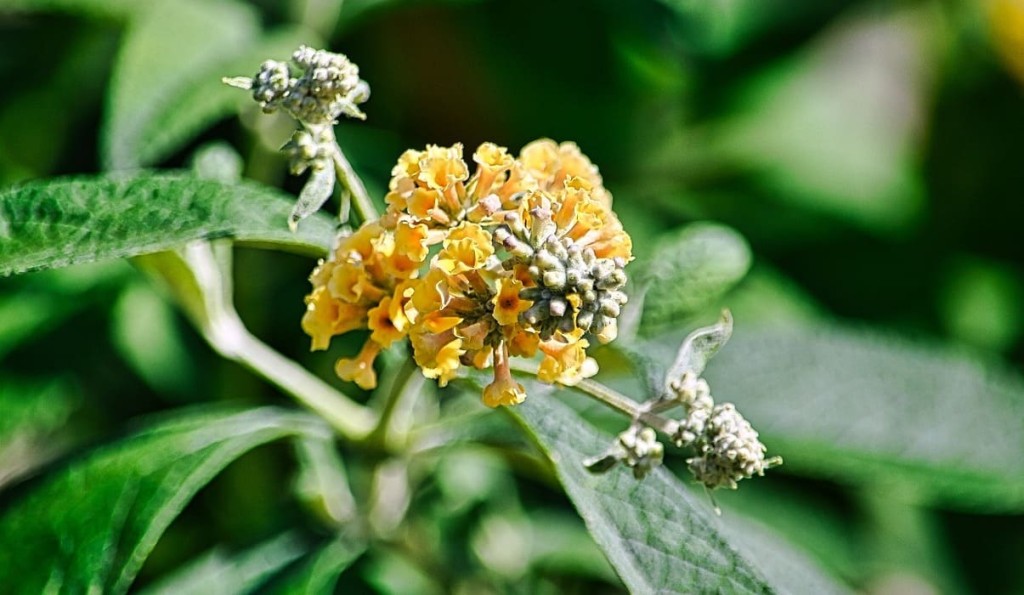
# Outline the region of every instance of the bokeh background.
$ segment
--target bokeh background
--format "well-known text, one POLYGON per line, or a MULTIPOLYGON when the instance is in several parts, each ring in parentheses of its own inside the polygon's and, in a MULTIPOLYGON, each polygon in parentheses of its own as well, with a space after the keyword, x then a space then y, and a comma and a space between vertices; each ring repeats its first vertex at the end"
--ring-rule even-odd
MULTIPOLYGON (((826 321, 876 330, 922 344, 946 346, 1022 372, 1024 359, 1024 2, 1017 0, 954 1, 714 0, 523 0, 517 1, 259 0, 250 5, 262 29, 314 40, 355 60, 372 89, 367 121, 339 125, 340 142, 376 198, 382 197, 392 164, 404 148, 493 141, 516 150, 536 137, 575 141, 599 166, 641 261, 654 255, 659 239, 695 221, 712 221, 736 230, 749 246, 749 273, 721 302, 734 308, 738 327, 786 327, 826 321)), ((0 488, 10 495, 39 468, 123 433, 130 419, 183 405, 210 402, 287 403, 285 399, 242 368, 219 360, 164 297, 127 263, 103 263, 0 280, 0 429, 0 488)), ((499 449, 482 446, 442 452, 423 472, 410 521, 427 535, 449 536, 430 553, 398 543, 367 558, 345 575, 348 592, 616 592, 621 588, 558 489, 531 465, 499 449)), ((949 592, 1012 593, 1024 591, 1024 519, 1013 510, 915 505, 891 501, 884 485, 791 475, 784 468, 721 500, 773 526, 855 588, 874 593, 949 592)), ((126 99, 108 91, 121 72, 116 65, 156 25, 120 18, 127 0, 84 8, 70 0, 0 2, 0 184, 108 169, 101 129, 126 99)), ((146 582, 216 544, 242 548, 291 525, 318 530, 293 489, 293 454, 285 447, 265 447, 242 459, 206 489, 165 536, 142 576, 146 582)), ((239 312, 259 337, 329 379, 333 357, 311 356, 298 324, 311 260, 297 256, 238 249, 236 288, 239 312)), ((292 130, 288 120, 263 115, 241 97, 228 114, 157 162, 158 167, 187 168, 197 148, 224 142, 245 159, 245 176, 297 193, 303 181, 289 176, 278 150, 292 130)), ((150 80, 158 91, 162 75, 187 76, 192 66, 187 51, 165 55, 150 80)), ((708 320, 704 311, 689 317, 649 321, 653 327, 685 326, 708 320)), ((366 456, 350 452, 355 483, 366 456)))

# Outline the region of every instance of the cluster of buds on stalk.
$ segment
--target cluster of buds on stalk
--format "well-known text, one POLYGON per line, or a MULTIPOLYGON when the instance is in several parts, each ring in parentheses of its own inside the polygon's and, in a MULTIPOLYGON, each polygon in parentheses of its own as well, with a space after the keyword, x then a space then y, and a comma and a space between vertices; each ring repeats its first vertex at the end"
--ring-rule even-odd
MULTIPOLYGON (((311 174, 289 219, 289 225, 294 230, 300 221, 318 210, 332 195, 339 176, 345 191, 353 192, 362 204, 371 204, 361 183, 355 176, 336 141, 333 125, 343 116, 362 120, 367 116, 357 107, 369 99, 369 85, 359 77, 359 68, 344 55, 300 46, 292 55, 291 62, 266 60, 254 77, 223 78, 224 84, 251 91, 253 98, 267 114, 280 110, 288 114, 298 122, 299 128, 282 150, 288 156, 291 173, 298 175, 310 170, 311 174)), ((347 202, 343 202, 342 219, 347 220, 347 202)))
POLYGON ((767 450, 756 431, 731 403, 715 404, 708 384, 700 375, 707 361, 731 336, 732 318, 726 311, 718 324, 692 332, 681 345, 676 361, 666 376, 660 395, 636 408, 632 425, 623 432, 606 452, 584 462, 588 469, 596 473, 606 472, 618 464, 631 468, 636 477, 642 478, 662 462, 663 448, 657 440, 657 429, 678 447, 692 448, 695 455, 687 459, 688 467, 698 481, 709 489, 726 488, 735 489, 740 480, 763 474, 766 469, 782 464, 780 457, 766 457, 767 450), (664 414, 674 409, 682 409, 682 416, 677 419, 666 418, 664 414))

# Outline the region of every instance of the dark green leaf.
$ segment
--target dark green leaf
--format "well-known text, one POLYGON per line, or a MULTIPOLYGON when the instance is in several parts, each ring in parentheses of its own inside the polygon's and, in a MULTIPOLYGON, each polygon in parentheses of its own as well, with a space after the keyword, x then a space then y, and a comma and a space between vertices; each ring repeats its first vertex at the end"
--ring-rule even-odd
POLYGON ((33 11, 64 12, 95 17, 112 18, 120 20, 126 20, 136 13, 145 9, 148 5, 152 4, 150 0, 4 0, 3 10, 32 12, 33 11))
POLYGON ((312 417, 268 408, 238 413, 194 413, 159 422, 131 437, 97 451, 54 474, 4 510, 0 520, 0 581, 10 593, 73 592, 125 593, 159 537, 197 491, 231 462, 256 446, 284 437, 325 431, 323 426, 312 417))
POLYGON ((639 482, 623 469, 599 476, 589 474, 581 464, 584 459, 604 450, 614 438, 597 430, 559 401, 574 398, 568 389, 557 389, 530 381, 526 387, 530 396, 525 403, 511 410, 551 460, 562 483, 595 539, 630 590, 637 593, 681 593, 704 592, 753 593, 779 592, 804 593, 843 592, 841 588, 831 583, 797 553, 787 554, 788 560, 798 560, 783 574, 767 571, 763 565, 768 562, 759 556, 750 556, 741 541, 726 536, 709 503, 692 495, 678 479, 662 468, 639 482))
POLYGON ((286 226, 293 200, 280 192, 252 183, 230 184, 171 174, 141 174, 129 177, 68 178, 31 183, 0 191, 0 275, 69 265, 75 263, 145 254, 180 246, 195 239, 229 237, 245 242, 274 245, 310 254, 323 254, 333 238, 334 226, 327 217, 310 217, 294 235, 286 226))

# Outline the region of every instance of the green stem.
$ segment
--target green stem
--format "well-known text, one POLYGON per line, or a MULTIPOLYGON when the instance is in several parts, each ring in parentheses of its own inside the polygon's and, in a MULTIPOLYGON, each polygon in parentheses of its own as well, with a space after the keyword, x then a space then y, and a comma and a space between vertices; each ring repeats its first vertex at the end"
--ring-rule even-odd
MULTIPOLYGON (((574 385, 567 387, 576 390, 627 416, 632 420, 639 421, 670 437, 678 430, 678 422, 647 411, 641 404, 605 385, 593 380, 585 379, 574 385)), ((533 362, 512 361, 511 366, 514 371, 536 376, 539 367, 533 362)))
POLYGON ((363 183, 347 159, 343 151, 334 136, 333 128, 330 132, 334 148, 332 157, 337 177, 342 186, 350 192, 353 205, 363 222, 377 219, 379 215, 363 183))
POLYGON ((391 388, 377 420, 376 426, 367 438, 367 441, 375 441, 391 452, 398 448, 396 437, 401 436, 403 441, 409 438, 411 410, 415 402, 415 397, 419 395, 426 382, 411 355, 403 364, 394 378, 391 388))
POLYGON ((159 267, 155 269, 172 288, 209 344, 221 355, 244 365, 295 398, 299 403, 317 413, 332 425, 340 435, 350 440, 362 440, 376 427, 376 415, 306 370, 302 366, 278 353, 249 332, 234 309, 230 295, 230 281, 220 267, 209 242, 196 242, 187 246, 178 257, 187 270, 174 274, 168 267, 159 267))

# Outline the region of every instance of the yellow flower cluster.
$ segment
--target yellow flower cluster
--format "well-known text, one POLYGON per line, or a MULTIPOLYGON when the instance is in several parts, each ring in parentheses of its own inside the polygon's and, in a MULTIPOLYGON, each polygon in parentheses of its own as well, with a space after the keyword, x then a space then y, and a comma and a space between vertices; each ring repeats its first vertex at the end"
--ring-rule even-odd
POLYGON ((357 357, 339 359, 335 369, 341 377, 369 390, 377 385, 373 362, 380 350, 409 336, 415 361, 425 375, 444 385, 464 366, 494 369, 494 381, 484 389, 483 401, 491 407, 520 403, 526 396, 523 387, 512 379, 509 358, 542 356, 538 376, 544 381, 571 384, 596 372, 596 364, 586 354, 590 336, 605 342, 615 337, 615 319, 625 301, 623 267, 631 258, 631 241, 611 209, 611 199, 596 168, 574 143, 557 144, 544 138, 527 145, 516 159, 503 148, 486 142, 473 153, 474 172, 463 159, 461 144, 406 151, 393 169, 385 215, 340 238, 334 252, 314 270, 302 328, 312 337, 312 350, 326 349, 332 337, 357 329, 368 329, 371 334, 357 357))

